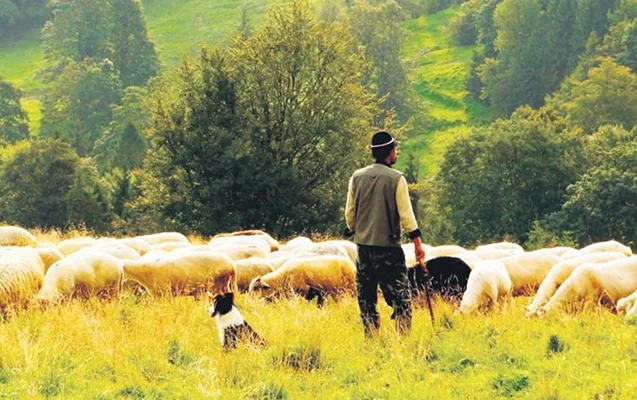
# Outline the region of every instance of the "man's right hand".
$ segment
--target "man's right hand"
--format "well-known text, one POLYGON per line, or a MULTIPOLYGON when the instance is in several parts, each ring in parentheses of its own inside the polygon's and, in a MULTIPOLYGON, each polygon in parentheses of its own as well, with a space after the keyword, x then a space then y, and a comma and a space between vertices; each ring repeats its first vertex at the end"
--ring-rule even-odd
POLYGON ((419 264, 424 262, 426 255, 424 250, 422 247, 420 238, 415 238, 414 241, 414 246, 415 256, 416 260, 419 264))

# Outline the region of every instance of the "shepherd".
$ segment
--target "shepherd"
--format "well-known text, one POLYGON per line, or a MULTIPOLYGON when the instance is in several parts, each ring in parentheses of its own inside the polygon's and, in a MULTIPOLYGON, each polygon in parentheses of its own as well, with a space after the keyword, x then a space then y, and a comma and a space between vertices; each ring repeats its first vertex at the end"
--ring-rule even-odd
POLYGON ((414 244, 415 258, 420 263, 424 262, 425 254, 421 244, 421 234, 411 205, 407 182, 402 173, 392 168, 397 160, 397 142, 391 134, 385 131, 379 131, 373 134, 370 149, 375 162, 371 165, 356 171, 350 178, 345 213, 346 225, 345 236, 354 236, 354 241, 357 245, 358 256, 356 278, 359 309, 366 336, 373 336, 380 328, 380 319, 377 309, 377 291, 379 284, 386 303, 393 308, 392 318, 396 320, 396 328, 399 333, 406 334, 410 332, 412 315, 407 270, 404 253, 400 245, 401 229, 406 232, 414 244))

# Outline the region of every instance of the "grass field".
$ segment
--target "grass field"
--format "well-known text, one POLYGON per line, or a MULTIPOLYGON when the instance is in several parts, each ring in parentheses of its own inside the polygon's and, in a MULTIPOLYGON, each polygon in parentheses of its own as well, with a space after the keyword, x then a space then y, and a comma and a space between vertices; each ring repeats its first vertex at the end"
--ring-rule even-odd
POLYGON ((124 294, 118 302, 76 301, 44 311, 30 310, 0 324, 0 398, 36 399, 42 398, 89 399, 147 398, 160 399, 229 398, 238 399, 471 399, 517 398, 532 399, 632 399, 637 388, 637 325, 601 309, 573 316, 557 315, 538 320, 524 320, 522 310, 528 299, 518 297, 497 313, 486 316, 457 317, 452 314, 453 307, 441 301, 435 302, 436 326, 432 329, 427 312, 422 307, 415 310, 413 332, 406 338, 397 337, 389 318, 389 308, 381 303, 382 329, 377 338, 367 340, 363 336, 355 300, 348 298, 339 303, 329 302, 321 310, 299 298, 266 304, 257 298, 242 295, 237 302, 246 319, 270 343, 263 349, 242 347, 230 353, 222 352, 214 322, 206 313, 207 303, 189 298, 155 299, 124 294))
POLYGON ((422 126, 416 126, 408 139, 404 141, 404 152, 410 152, 416 155, 426 175, 434 174, 437 170, 446 148, 455 138, 468 132, 470 126, 480 125, 489 121, 491 117, 488 109, 479 103, 467 97, 465 87, 465 81, 470 69, 473 47, 456 47, 445 32, 446 25, 451 17, 457 12, 457 8, 451 8, 433 15, 425 16, 404 23, 410 34, 404 49, 404 54, 412 68, 410 79, 418 96, 426 103, 429 120, 422 126))

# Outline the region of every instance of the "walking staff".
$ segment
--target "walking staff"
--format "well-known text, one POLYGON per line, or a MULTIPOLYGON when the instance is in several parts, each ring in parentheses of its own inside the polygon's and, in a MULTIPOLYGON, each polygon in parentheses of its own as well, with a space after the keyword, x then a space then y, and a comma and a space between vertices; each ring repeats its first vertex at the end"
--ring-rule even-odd
POLYGON ((373 135, 370 147, 375 163, 356 171, 352 176, 349 183, 345 214, 347 228, 346 235, 353 236, 358 248, 358 257, 356 278, 359 309, 366 335, 371 336, 380 328, 380 319, 377 309, 377 292, 379 284, 386 303, 392 307, 397 331, 402 334, 409 333, 411 326, 411 305, 405 256, 400 244, 401 226, 413 242, 417 262, 424 262, 425 255, 420 238, 421 234, 412 209, 407 183, 402 173, 392 168, 397 159, 397 143, 392 135, 384 131, 379 131, 373 135))

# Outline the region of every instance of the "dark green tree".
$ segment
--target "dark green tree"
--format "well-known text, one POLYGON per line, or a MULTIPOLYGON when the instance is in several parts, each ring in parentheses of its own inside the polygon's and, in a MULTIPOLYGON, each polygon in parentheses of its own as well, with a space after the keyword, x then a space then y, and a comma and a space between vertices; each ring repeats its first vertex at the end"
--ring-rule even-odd
POLYGON ((76 170, 67 193, 64 197, 68 212, 68 225, 76 227, 86 227, 98 232, 104 232, 109 228, 111 219, 109 202, 104 185, 100 180, 98 172, 91 159, 81 159, 77 166, 76 170))
POLYGON ((48 140, 36 139, 28 146, 20 149, 6 162, 1 171, 0 184, 0 220, 27 227, 56 227, 60 228, 65 227, 68 220, 68 209, 64 200, 70 187, 80 159, 69 144, 59 140, 48 140))
POLYGON ((510 120, 499 120, 490 126, 478 130, 468 137, 460 139, 451 146, 446 153, 438 175, 436 187, 441 208, 449 211, 449 219, 453 227, 455 239, 465 245, 511 237, 519 241, 525 241, 534 221, 539 220, 557 210, 563 202, 565 189, 586 169, 581 141, 578 136, 565 130, 566 122, 552 113, 534 112, 527 108, 522 108, 514 114, 510 120))
POLYGON ((112 33, 108 36, 113 49, 112 60, 119 73, 123 86, 144 86, 150 78, 158 74, 159 68, 159 62, 155 50, 154 45, 148 38, 145 21, 140 0, 109 0, 112 33))
POLYGON ((16 89, 9 83, 0 77, 0 139, 4 140, 10 143, 29 138, 28 118, 27 114, 20 104, 21 94, 20 90, 16 89))
POLYGON ((353 42, 347 30, 341 25, 315 23, 305 2, 295 2, 290 5, 275 8, 269 13, 265 24, 248 39, 235 41, 228 50, 213 52, 204 49, 198 63, 185 63, 176 80, 158 90, 149 131, 150 147, 144 166, 148 173, 143 182, 144 194, 161 213, 170 225, 207 234, 222 230, 245 228, 264 228, 277 235, 325 230, 342 224, 342 206, 349 174, 361 164, 364 145, 373 128, 368 124, 378 106, 360 84, 361 55, 352 52, 353 42))
POLYGON ((85 156, 93 154, 93 148, 96 141, 108 127, 112 120, 112 106, 120 104, 122 93, 121 84, 112 63, 107 60, 97 64, 87 60, 80 63, 70 62, 60 74, 52 85, 51 89, 45 95, 43 101, 43 116, 41 128, 41 134, 46 137, 62 137, 74 146, 80 156, 85 156))

